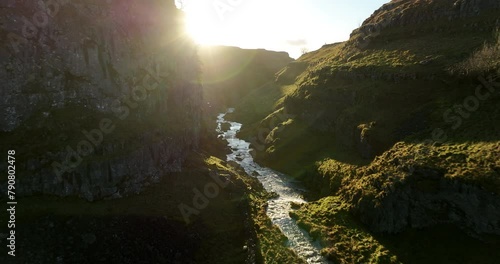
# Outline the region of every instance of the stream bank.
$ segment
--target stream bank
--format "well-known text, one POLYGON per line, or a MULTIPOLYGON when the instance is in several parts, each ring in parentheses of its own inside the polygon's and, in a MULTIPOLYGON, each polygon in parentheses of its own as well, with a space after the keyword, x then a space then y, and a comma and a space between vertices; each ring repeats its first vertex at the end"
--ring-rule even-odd
POLYGON ((299 185, 286 175, 265 167, 261 166, 254 161, 251 152, 250 143, 237 138, 236 135, 241 128, 242 124, 225 120, 224 118, 227 113, 231 113, 235 109, 230 109, 225 113, 219 114, 217 118, 217 130, 219 137, 226 140, 232 152, 226 156, 228 162, 235 162, 243 168, 248 175, 252 175, 261 182, 265 190, 274 195, 269 199, 266 212, 272 223, 279 227, 283 234, 288 238, 287 245, 296 252, 309 263, 329 263, 320 254, 321 249, 319 243, 311 238, 303 229, 299 228, 295 220, 290 217, 291 203, 302 204, 306 203, 302 196, 303 189, 299 185))

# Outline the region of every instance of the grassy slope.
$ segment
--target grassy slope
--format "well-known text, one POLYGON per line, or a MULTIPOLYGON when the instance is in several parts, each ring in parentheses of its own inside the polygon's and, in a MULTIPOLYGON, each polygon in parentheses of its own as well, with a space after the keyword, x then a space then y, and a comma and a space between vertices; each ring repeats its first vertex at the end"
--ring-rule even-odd
MULTIPOLYGON (((500 106, 497 94, 482 102, 478 110, 470 112, 458 129, 452 129, 452 123, 443 120, 443 114, 453 106, 462 104, 465 98, 474 94, 479 82, 478 75, 500 74, 500 42, 494 26, 499 11, 484 11, 479 17, 463 18, 450 21, 445 17, 429 23, 386 28, 363 49, 356 48, 354 43, 358 35, 354 34, 349 42, 326 45, 319 50, 308 53, 278 73, 273 92, 265 95, 258 90, 243 99, 242 108, 261 107, 257 115, 247 110, 234 113, 235 118, 245 124, 241 135, 249 139, 265 134, 258 143, 266 147, 256 155, 261 162, 299 178, 316 191, 310 195, 317 198, 335 194, 341 188, 361 189, 368 198, 380 195, 374 186, 392 184, 384 175, 399 175, 398 169, 415 163, 444 172, 444 176, 500 193, 499 157, 500 151, 498 144, 500 129, 497 121, 500 117, 500 106), (447 136, 446 144, 422 145, 423 141, 430 139, 435 128, 442 128, 447 136), (356 141, 365 137, 374 151, 368 157, 361 155, 356 141), (284 112, 291 117, 287 120, 279 120, 278 126, 271 121, 284 112), (393 157, 409 157, 396 167, 393 157), (283 86, 294 88, 283 92, 283 86), (372 162, 374 155, 381 156, 372 162)), ((396 236, 381 236, 372 234, 348 213, 346 202, 339 197, 330 196, 301 208, 292 214, 306 228, 321 239, 326 248, 324 254, 341 263, 387 263, 401 261, 405 263, 443 263, 447 262, 470 263, 488 263, 499 256, 484 257, 494 251, 494 246, 474 240, 449 226, 416 231, 410 230, 396 236), (431 238, 443 241, 442 246, 432 246, 431 238)), ((407 1, 404 8, 417 12, 427 12, 430 8, 407 1)), ((370 20, 377 21, 377 15, 370 20)))
MULTIPOLYGON (((338 136, 338 129, 348 130, 346 126, 357 126, 373 121, 378 123, 378 154, 387 149, 396 141, 433 125, 444 125, 440 114, 453 104, 460 103, 465 97, 470 95, 478 81, 473 79, 458 79, 449 73, 448 68, 466 59, 474 51, 481 48, 484 42, 493 42, 492 30, 477 30, 473 28, 462 28, 459 24, 476 23, 477 18, 455 23, 444 21, 438 21, 427 27, 441 26, 442 30, 435 33, 432 28, 420 27, 411 35, 412 27, 402 27, 386 29, 363 50, 353 48, 350 42, 327 46, 317 51, 309 53, 298 59, 297 63, 305 63, 310 66, 298 75, 294 84, 299 88, 282 98, 289 113, 296 115, 298 120, 310 124, 314 122, 328 122, 333 125, 324 129, 311 128, 317 132, 327 132, 332 142, 332 147, 337 143, 335 138, 346 139, 343 135, 338 136), (402 135, 397 135, 398 131, 411 115, 436 115, 426 116, 431 123, 425 124, 402 135), (321 117, 315 121, 313 117, 304 116, 303 112, 322 113, 321 117), (425 112, 430 108, 434 113, 425 112)), ((489 14, 479 19, 482 21, 494 22, 495 15, 489 14)), ((300 140, 296 140, 291 144, 300 144, 300 140)), ((349 143, 342 143, 350 147, 349 143)))
POLYGON ((267 87, 268 82, 274 79, 274 73, 293 60, 284 52, 277 52, 258 49, 242 49, 234 47, 218 46, 212 47, 204 47, 200 48, 199 55, 202 66, 202 81, 204 88, 204 100, 213 107, 217 111, 229 107, 238 107, 236 104, 241 98, 251 92, 255 89, 267 87))
MULTIPOLYGON (((263 106, 270 114, 284 106, 287 113, 293 116, 294 122, 279 133, 275 133, 266 139, 266 152, 261 153, 261 160, 271 161, 271 165, 299 177, 304 173, 297 173, 296 168, 281 167, 278 161, 282 159, 305 167, 325 158, 330 158, 351 164, 362 165, 370 161, 357 152, 356 139, 363 134, 369 137, 373 152, 370 156, 381 154, 398 141, 405 140, 409 142, 421 141, 431 137, 433 129, 441 127, 448 133, 448 141, 462 143, 472 141, 477 142, 498 140, 498 125, 492 121, 499 114, 496 99, 486 101, 470 118, 464 118, 461 129, 454 130, 443 119, 443 113, 454 105, 462 103, 465 98, 473 94, 479 82, 474 76, 457 77, 450 73, 450 69, 469 58, 474 51, 480 50, 484 43, 494 43, 492 23, 496 20, 495 14, 488 13, 483 16, 457 22, 439 21, 423 26, 398 27, 386 29, 363 50, 355 48, 351 42, 329 45, 300 57, 296 63, 308 64, 307 70, 298 73, 292 85, 297 88, 282 96, 275 104, 267 103, 263 106), (460 25, 479 23, 488 24, 490 30, 478 30, 460 25), (436 32, 432 29, 439 26, 443 29, 436 32), (319 143, 310 141, 313 135, 319 143), (369 126, 372 121, 377 126, 369 126)), ((239 118, 247 124, 247 135, 256 134, 264 129, 271 130, 275 128, 264 121, 252 122, 252 118, 239 118)), ((262 97, 253 95, 251 99, 245 98, 243 102, 250 100, 258 102, 260 98, 271 98, 267 95, 262 97)))

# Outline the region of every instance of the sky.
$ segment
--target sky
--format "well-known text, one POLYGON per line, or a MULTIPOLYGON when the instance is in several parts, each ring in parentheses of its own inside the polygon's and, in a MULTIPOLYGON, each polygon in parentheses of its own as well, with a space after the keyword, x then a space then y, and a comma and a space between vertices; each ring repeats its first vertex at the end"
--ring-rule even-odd
POLYGON ((285 51, 295 58, 299 57, 303 51, 312 51, 318 49, 323 45, 347 40, 352 30, 356 28, 377 9, 391 0, 176 0, 176 5, 186 12, 186 22, 187 30, 194 40, 201 45, 220 45, 237 46, 243 48, 263 48, 268 50, 285 51))

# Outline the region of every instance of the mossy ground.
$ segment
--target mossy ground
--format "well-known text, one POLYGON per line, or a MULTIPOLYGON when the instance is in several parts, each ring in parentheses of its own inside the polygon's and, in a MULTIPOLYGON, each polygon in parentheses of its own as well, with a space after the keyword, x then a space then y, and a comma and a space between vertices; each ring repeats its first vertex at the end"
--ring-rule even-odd
MULTIPOLYGON (((175 226, 188 230, 185 235, 181 233, 171 234, 178 239, 177 243, 193 254, 191 261, 195 263, 245 263, 255 261, 259 263, 304 263, 295 253, 285 246, 286 238, 277 227, 272 224, 265 211, 268 195, 257 180, 244 174, 242 170, 231 166, 215 156, 195 153, 189 157, 184 166, 183 172, 171 173, 164 176, 158 184, 151 185, 140 194, 117 199, 88 202, 78 198, 64 198, 48 196, 38 196, 19 198, 16 214, 18 227, 28 230, 44 230, 44 228, 60 228, 62 232, 71 232, 62 234, 63 238, 52 241, 41 246, 28 243, 28 241, 38 241, 37 236, 44 236, 43 232, 35 234, 23 234, 27 237, 17 237, 22 248, 20 253, 51 254, 66 237, 79 237, 86 232, 93 232, 99 240, 113 241, 107 231, 94 226, 83 226, 78 219, 82 219, 110 229, 114 224, 98 224, 107 223, 111 220, 121 222, 153 222, 164 221, 166 226, 175 226), (199 215, 191 215, 189 224, 185 223, 178 206, 182 203, 193 207, 194 187, 203 192, 205 185, 214 181, 208 174, 212 172, 217 172, 225 180, 230 179, 231 183, 226 189, 220 189, 220 194, 209 201, 208 206, 200 211, 199 215), (47 227, 48 218, 65 226, 47 227), (79 226, 68 227, 63 223, 74 220, 79 226), (194 239, 190 247, 190 239, 194 239)), ((90 255, 88 259, 113 257, 105 254, 122 254, 119 248, 127 248, 132 241, 121 241, 122 246, 111 244, 112 249, 98 249, 90 255)), ((63 256, 68 256, 79 250, 87 250, 86 245, 77 243, 59 253, 63 256)), ((157 258, 149 256, 145 258, 163 264, 162 259, 169 258, 170 251, 167 247, 157 258)), ((164 242, 156 241, 150 246, 171 245, 167 242, 170 229, 152 231, 165 234, 164 242)), ((147 250, 141 251, 143 246, 136 246, 138 252, 135 259, 141 259, 140 254, 146 254, 147 250)), ((118 232, 124 232, 132 239, 136 231, 114 230, 118 232)), ((1 218, 0 225, 6 226, 5 218, 1 218)))
POLYGON ((324 248, 322 252, 327 258, 337 263, 399 263, 396 256, 381 244, 362 224, 357 222, 349 213, 349 205, 344 202, 338 197, 330 196, 317 201, 302 205, 299 209, 292 212, 291 216, 297 219, 299 226, 303 227, 314 237, 320 240, 324 248))
POLYGON ((373 234, 361 223, 349 213, 349 205, 339 196, 329 196, 314 202, 302 205, 292 212, 291 216, 298 220, 298 224, 305 229, 314 237, 319 240, 324 248, 322 252, 328 258, 336 263, 403 263, 407 264, 434 263, 438 264, 445 263, 495 263, 500 256, 497 250, 499 239, 481 241, 472 239, 457 228, 449 225, 442 225, 419 230, 411 229, 396 235, 373 234))
MULTIPOLYGON (((245 199, 248 203, 248 208, 252 218, 253 227, 257 236, 258 244, 262 263, 273 263, 277 264, 284 263, 306 263, 300 257, 286 246, 287 239, 281 232, 278 227, 273 224, 266 214, 267 200, 272 196, 265 191, 260 183, 254 177, 243 177, 242 180, 249 188, 245 199)), ((217 158, 211 157, 207 162, 208 164, 215 165, 220 169, 227 170, 236 174, 240 174, 245 173, 239 168, 235 168, 227 165, 217 158)))

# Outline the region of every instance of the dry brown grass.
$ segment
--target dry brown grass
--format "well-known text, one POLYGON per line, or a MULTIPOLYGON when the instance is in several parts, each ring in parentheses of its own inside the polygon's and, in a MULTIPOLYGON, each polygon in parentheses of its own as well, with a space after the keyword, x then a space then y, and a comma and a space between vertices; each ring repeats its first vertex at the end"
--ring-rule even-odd
POLYGON ((452 67, 451 72, 455 74, 468 75, 479 75, 494 71, 500 72, 500 27, 494 32, 494 41, 490 43, 485 43, 482 48, 473 53, 468 59, 452 67))

